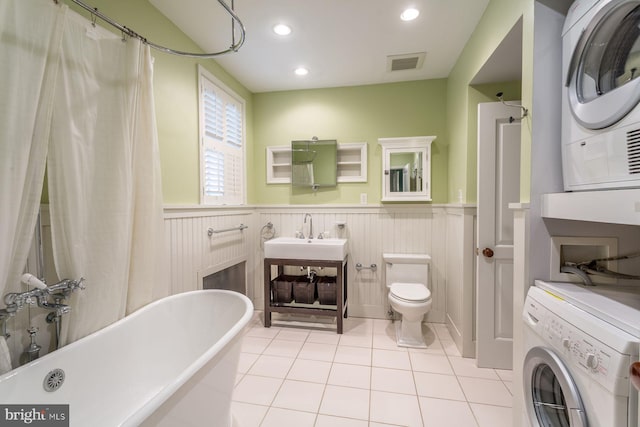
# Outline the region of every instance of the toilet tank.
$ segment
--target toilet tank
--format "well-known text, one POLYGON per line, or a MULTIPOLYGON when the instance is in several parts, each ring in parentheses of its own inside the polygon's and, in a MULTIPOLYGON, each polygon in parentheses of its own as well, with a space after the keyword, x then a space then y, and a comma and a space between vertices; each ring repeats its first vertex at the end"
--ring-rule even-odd
POLYGON ((428 281, 429 265, 431 257, 425 254, 383 254, 383 259, 385 263, 385 275, 386 285, 389 286, 393 283, 421 283, 428 286, 428 281))

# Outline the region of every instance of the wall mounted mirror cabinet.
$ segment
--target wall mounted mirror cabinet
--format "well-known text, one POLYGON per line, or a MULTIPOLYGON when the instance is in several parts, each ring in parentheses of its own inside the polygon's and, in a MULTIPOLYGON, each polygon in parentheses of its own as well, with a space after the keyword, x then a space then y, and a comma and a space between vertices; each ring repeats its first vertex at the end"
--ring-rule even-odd
POLYGON ((430 183, 431 173, 431 142, 437 138, 434 136, 423 136, 419 137, 389 138, 382 138, 378 140, 382 148, 382 202, 397 201, 431 201, 431 187, 430 183))
POLYGON ((336 140, 320 140, 314 138, 310 140, 292 141, 291 146, 291 162, 292 166, 291 177, 291 182, 293 186, 302 187, 309 187, 314 188, 336 186, 337 180, 337 144, 336 140))

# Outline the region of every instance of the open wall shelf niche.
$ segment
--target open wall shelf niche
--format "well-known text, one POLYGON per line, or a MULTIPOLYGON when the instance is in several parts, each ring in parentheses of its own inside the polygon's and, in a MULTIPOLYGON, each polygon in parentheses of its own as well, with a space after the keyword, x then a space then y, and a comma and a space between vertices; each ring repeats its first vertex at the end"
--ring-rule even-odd
MULTIPOLYGON (((337 183, 354 182, 367 182, 367 142, 357 142, 355 143, 341 143, 337 144, 337 183)), ((267 184, 291 184, 291 146, 272 146, 267 147, 266 158, 267 165, 266 170, 267 176, 266 178, 267 184)))

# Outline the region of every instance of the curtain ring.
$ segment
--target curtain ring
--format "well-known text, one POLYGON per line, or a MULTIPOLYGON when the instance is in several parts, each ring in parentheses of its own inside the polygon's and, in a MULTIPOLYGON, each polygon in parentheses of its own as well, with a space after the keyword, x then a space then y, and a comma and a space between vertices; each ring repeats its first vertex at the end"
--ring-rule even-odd
MULTIPOLYGON (((95 29, 96 25, 97 17, 95 13, 91 12, 91 24, 95 29)), ((99 10, 96 8, 94 8, 95 12, 96 12, 99 10)))

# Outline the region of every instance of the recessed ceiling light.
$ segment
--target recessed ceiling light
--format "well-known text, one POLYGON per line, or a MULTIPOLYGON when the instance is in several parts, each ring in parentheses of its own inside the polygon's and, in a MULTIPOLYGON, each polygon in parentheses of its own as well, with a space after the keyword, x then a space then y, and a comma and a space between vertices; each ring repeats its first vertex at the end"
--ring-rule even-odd
POLYGON ((273 27, 273 31, 277 34, 283 36, 289 35, 292 31, 290 27, 284 24, 278 24, 273 27))
POLYGON ((410 21, 415 19, 419 16, 420 12, 417 9, 413 8, 409 8, 402 12, 400 16, 400 18, 404 21, 410 21))
POLYGON ((299 67, 294 70, 295 74, 299 76, 304 76, 308 74, 309 72, 309 70, 303 67, 299 67))

